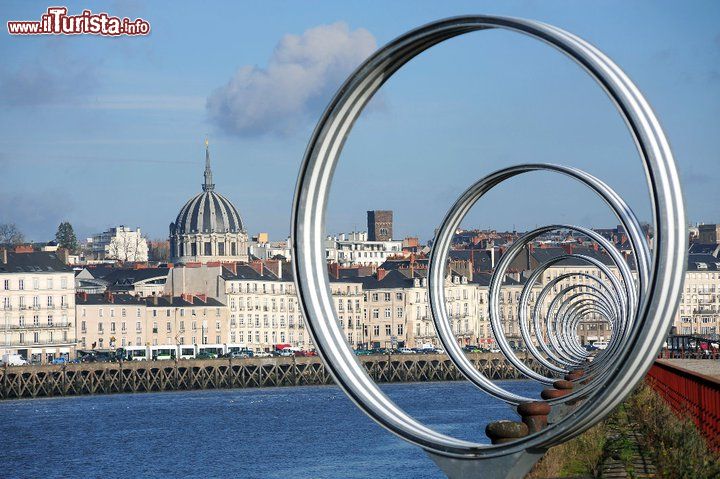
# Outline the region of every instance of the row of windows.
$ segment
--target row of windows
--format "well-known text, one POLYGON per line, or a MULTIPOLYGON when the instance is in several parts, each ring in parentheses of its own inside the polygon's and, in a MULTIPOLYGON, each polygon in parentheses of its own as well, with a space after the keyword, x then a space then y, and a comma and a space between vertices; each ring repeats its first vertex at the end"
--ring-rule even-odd
MULTIPOLYGON (((32 305, 29 304, 28 297, 23 296, 19 297, 17 306, 21 309, 24 309, 30 307, 37 309, 39 309, 43 303, 49 308, 53 308, 57 304, 54 296, 49 296, 45 297, 45 302, 41 301, 41 296, 36 296, 32 297, 32 305)), ((11 309, 15 306, 13 298, 9 297, 3 297, 3 305, 4 309, 11 309)), ((67 308, 69 305, 69 296, 60 296, 60 307, 67 308)))
MULTIPOLYGON (((14 289, 15 283, 17 286, 17 290, 25 290, 25 279, 18 279, 16 283, 10 279, 5 279, 3 282, 3 289, 7 291, 14 289)), ((44 281, 45 289, 54 289, 56 283, 54 278, 50 277, 44 281)), ((38 290, 41 289, 41 282, 40 278, 32 278, 32 289, 38 290)), ((68 289, 68 278, 62 277, 59 283, 61 289, 68 289)))

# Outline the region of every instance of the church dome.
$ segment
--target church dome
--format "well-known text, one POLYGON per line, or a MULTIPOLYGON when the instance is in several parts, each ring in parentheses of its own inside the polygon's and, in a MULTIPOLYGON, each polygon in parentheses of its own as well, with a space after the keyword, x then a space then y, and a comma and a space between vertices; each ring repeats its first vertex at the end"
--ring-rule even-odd
POLYGON ((212 181, 212 172, 210 168, 209 151, 206 142, 206 162, 204 176, 203 192, 190 199, 181 209, 174 223, 172 233, 176 234, 209 233, 237 233, 244 232, 244 226, 241 218, 235 206, 225 197, 214 191, 215 186, 212 181))
POLYGON ((244 230, 242 220, 236 208, 227 198, 213 191, 204 191, 188 201, 179 212, 175 222, 175 230, 177 234, 200 233, 236 233, 244 230))

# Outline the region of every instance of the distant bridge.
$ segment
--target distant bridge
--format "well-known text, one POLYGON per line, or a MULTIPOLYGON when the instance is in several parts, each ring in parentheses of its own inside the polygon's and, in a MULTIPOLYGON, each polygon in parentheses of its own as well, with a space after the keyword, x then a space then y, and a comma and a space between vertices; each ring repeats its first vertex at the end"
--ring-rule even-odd
MULTIPOLYGON (((10 399, 97 394, 128 393, 212 389, 318 385, 332 384, 333 380, 318 357, 280 357, 272 358, 146 361, 129 361, 114 363, 101 363, 8 367, 0 369, 0 399, 10 399)), ((462 376, 445 354, 410 354, 406 355, 376 355, 358 357, 374 381, 384 383, 399 382, 460 380, 462 376)), ((501 354, 473 353, 468 355, 478 369, 491 379, 522 379, 521 375, 501 354)), ((532 357, 523 359, 537 372, 548 374, 532 357)))

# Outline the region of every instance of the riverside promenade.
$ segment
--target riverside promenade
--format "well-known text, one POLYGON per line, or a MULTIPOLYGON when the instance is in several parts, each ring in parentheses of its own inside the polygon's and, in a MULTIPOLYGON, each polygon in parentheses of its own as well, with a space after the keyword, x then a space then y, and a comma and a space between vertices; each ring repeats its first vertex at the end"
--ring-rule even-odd
MULTIPOLYGON (((128 361, 122 362, 10 367, 0 369, 0 399, 11 399, 95 394, 130 393, 208 389, 318 385, 332 384, 332 380, 319 357, 267 358, 158 361, 128 361)), ((434 354, 409 354, 405 355, 376 355, 358 357, 374 380, 381 383, 427 381, 446 381, 459 380, 463 377, 446 355, 434 354)), ((469 355, 475 366, 491 379, 521 379, 522 375, 500 354, 477 353, 469 355)), ((536 371, 546 373, 535 360, 527 356, 526 363, 536 371)))

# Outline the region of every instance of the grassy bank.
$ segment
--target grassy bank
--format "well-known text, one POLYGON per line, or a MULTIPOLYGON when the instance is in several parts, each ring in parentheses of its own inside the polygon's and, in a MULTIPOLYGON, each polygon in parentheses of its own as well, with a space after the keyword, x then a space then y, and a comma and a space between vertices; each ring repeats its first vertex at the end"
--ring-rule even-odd
POLYGON ((720 479, 720 454, 709 449, 702 435, 691 420, 679 417, 670 409, 660 396, 649 387, 643 384, 616 410, 602 422, 574 439, 549 450, 526 478, 531 479, 571 477, 599 477, 602 466, 606 461, 613 460, 625 465, 629 477, 635 477, 631 461, 636 447, 642 449, 643 455, 654 463, 657 469, 657 477, 667 479, 720 479))
POLYGON ((642 445, 651 456, 658 470, 660 477, 668 479, 717 479, 720 475, 720 454, 709 449, 701 433, 690 419, 678 417, 657 393, 648 386, 644 385, 637 389, 625 404, 629 415, 637 426, 642 445))

